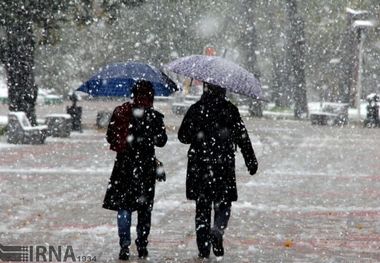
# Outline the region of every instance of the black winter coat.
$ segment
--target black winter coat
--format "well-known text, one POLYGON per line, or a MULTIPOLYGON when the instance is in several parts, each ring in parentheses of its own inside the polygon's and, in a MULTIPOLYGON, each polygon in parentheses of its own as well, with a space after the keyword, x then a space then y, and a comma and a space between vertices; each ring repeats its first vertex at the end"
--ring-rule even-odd
POLYGON ((127 150, 121 153, 117 153, 115 163, 104 199, 103 208, 114 210, 124 209, 133 211, 141 208, 148 209, 152 209, 155 193, 156 165, 155 151, 154 146, 163 147, 166 143, 167 137, 163 120, 165 116, 151 108, 146 110, 141 109, 135 111, 129 125, 127 150))
POLYGON ((188 199, 193 200, 200 198, 204 198, 214 201, 236 201, 238 197, 236 187, 235 164, 235 156, 236 144, 240 147, 247 167, 251 174, 255 173, 257 169, 257 161, 247 131, 236 106, 224 98, 208 94, 204 94, 199 101, 190 107, 184 118, 178 133, 178 137, 181 142, 185 144, 190 144, 188 155, 188 162, 186 184, 186 194, 188 199))

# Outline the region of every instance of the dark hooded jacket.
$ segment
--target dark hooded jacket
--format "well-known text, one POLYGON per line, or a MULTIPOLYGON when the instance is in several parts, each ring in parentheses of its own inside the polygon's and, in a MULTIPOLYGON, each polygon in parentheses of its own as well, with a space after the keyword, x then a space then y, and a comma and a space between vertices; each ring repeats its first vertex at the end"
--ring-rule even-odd
POLYGON ((135 103, 131 104, 132 113, 128 121, 128 138, 125 150, 118 150, 114 166, 105 196, 103 204, 103 208, 114 210, 124 209, 133 211, 141 208, 148 209, 152 209, 155 191, 156 169, 155 146, 162 147, 166 144, 167 137, 163 120, 164 116, 160 113, 151 107, 152 103, 135 103))
POLYGON ((242 153, 247 167, 251 174, 255 173, 257 169, 257 161, 247 131, 236 106, 235 106, 223 96, 212 94, 204 93, 199 101, 190 107, 185 116, 179 130, 178 135, 179 140, 185 144, 190 144, 188 155, 188 162, 186 184, 186 194, 188 199, 193 200, 200 198, 204 198, 214 201, 236 201, 238 197, 237 195, 235 169, 235 154, 236 144, 240 147, 242 153))

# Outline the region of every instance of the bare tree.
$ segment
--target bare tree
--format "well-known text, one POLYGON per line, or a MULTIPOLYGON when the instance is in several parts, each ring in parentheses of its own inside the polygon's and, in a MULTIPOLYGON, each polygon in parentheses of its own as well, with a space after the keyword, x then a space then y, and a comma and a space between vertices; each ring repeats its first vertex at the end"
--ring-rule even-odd
MULTIPOLYGON (((64 0, 16 0, 12 1, 0 1, 0 25, 5 31, 4 43, 1 44, 0 49, 1 61, 4 63, 7 75, 9 93, 9 111, 24 111, 33 125, 37 125, 35 110, 38 88, 35 83, 34 74, 34 52, 37 44, 51 44, 55 41, 51 36, 52 31, 57 28, 59 21, 65 22, 68 18, 72 18, 77 24, 87 25, 93 18, 94 14, 92 11, 95 0, 76 1, 64 0), (35 26, 43 29, 40 43, 36 43, 36 38, 34 30, 35 26)), ((118 7, 106 0, 104 0, 102 7, 105 8, 104 13, 110 12, 113 14, 118 7)), ((119 0, 118 5, 124 5, 135 6, 141 4, 144 0, 119 0)))
MULTIPOLYGON (((239 30, 240 34, 239 38, 237 40, 244 54, 242 62, 246 69, 254 74, 256 78, 260 80, 261 74, 257 61, 257 57, 256 53, 258 49, 257 32, 256 30, 254 9, 255 10, 257 6, 257 1, 252 1, 244 0, 239 7, 239 12, 242 16, 237 22, 237 26, 239 30)), ((262 105, 260 101, 256 100, 252 100, 250 104, 250 110, 253 115, 259 117, 263 117, 262 109, 262 105)))
POLYGON ((269 19, 267 36, 269 40, 270 57, 272 65, 272 83, 271 88, 273 92, 271 98, 274 103, 276 107, 290 107, 292 100, 292 82, 290 77, 291 73, 291 69, 288 65, 290 60, 286 58, 290 53, 285 51, 283 44, 284 41, 278 41, 280 40, 284 40, 282 36, 279 40, 280 32, 282 28, 280 20, 276 14, 276 6, 274 5, 274 1, 267 1, 264 6, 267 11, 269 19))
POLYGON ((358 52, 357 48, 359 40, 358 39, 359 36, 353 26, 353 21, 360 19, 368 19, 368 11, 357 11, 347 8, 347 13, 346 28, 339 48, 341 59, 339 67, 340 71, 338 72, 339 82, 339 100, 344 103, 350 103, 351 106, 354 106, 355 98, 355 78, 357 67, 358 56, 358 52))
POLYGON ((33 31, 33 19, 32 12, 29 12, 28 8, 20 2, 2 2, 2 22, 5 29, 5 42, 3 46, 3 60, 7 74, 9 93, 9 111, 24 111, 34 126, 36 123, 34 107, 37 96, 37 88, 34 82, 33 67, 34 69, 34 57, 35 43, 33 31))
POLYGON ((291 67, 295 82, 294 92, 294 100, 295 106, 294 110, 295 118, 302 118, 303 116, 308 114, 307 99, 306 89, 305 70, 305 43, 304 26, 304 22, 302 18, 298 13, 297 8, 297 4, 296 0, 286 0, 286 7, 288 18, 290 23, 289 38, 289 45, 288 50, 290 54, 289 58, 290 58, 291 67))

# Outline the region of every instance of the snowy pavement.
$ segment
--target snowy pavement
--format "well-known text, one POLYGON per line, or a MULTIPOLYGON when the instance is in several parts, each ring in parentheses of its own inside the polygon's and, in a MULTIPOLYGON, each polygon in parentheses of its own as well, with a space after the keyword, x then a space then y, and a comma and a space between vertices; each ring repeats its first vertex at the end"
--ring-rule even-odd
MULTIPOLYGON (((338 128, 311 126, 309 122, 261 120, 245 120, 259 161, 259 173, 250 177, 238 152, 236 165, 238 181, 239 201, 233 204, 231 219, 225 237, 226 255, 223 262, 380 262, 380 153, 380 129, 369 129, 348 127, 338 128)), ((45 145, 27 146, 6 145, 2 136, 0 146, 0 240, 2 245, 33 245, 72 246, 76 256, 85 255, 96 256, 97 262, 118 262, 117 257, 119 252, 115 213, 101 208, 103 198, 112 167, 114 156, 104 139, 104 131, 86 130, 82 133, 72 133, 70 138, 48 138, 45 145)), ((156 195, 149 249, 150 257, 146 260, 137 260, 135 245, 132 246, 132 262, 194 262, 197 254, 194 229, 194 203, 185 199, 186 154, 188 146, 179 143, 174 132, 169 131, 169 142, 163 149, 157 148, 158 158, 164 162, 167 178, 166 183, 157 183, 156 195)), ((180 119, 168 116, 167 122, 178 126, 180 119)), ((213 255, 207 262, 217 262, 213 255)))

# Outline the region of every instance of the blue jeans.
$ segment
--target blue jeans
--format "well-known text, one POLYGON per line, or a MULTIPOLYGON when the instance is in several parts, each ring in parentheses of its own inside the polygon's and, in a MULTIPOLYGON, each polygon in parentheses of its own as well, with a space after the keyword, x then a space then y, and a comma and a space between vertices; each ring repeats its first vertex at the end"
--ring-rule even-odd
MULTIPOLYGON (((136 228, 137 234, 136 244, 138 248, 141 247, 146 247, 148 243, 148 237, 150 232, 151 222, 151 209, 142 209, 137 211, 138 215, 138 223, 136 228)), ((119 243, 121 247, 129 247, 131 244, 131 233, 130 231, 132 219, 132 211, 128 210, 119 210, 117 215, 118 233, 120 239, 119 243)))

